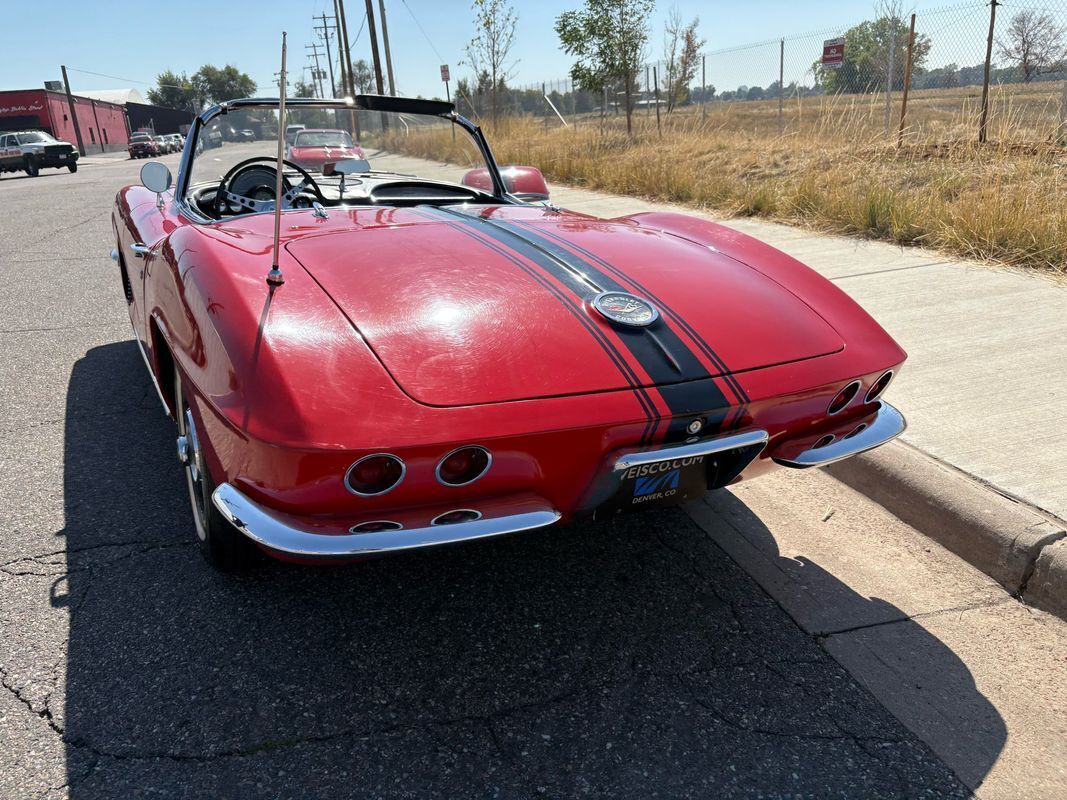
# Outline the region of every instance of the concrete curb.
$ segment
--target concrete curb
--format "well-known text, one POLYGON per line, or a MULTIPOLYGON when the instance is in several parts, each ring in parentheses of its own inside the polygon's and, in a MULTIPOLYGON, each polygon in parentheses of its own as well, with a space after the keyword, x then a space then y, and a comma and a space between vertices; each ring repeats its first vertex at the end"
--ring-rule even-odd
POLYGON ((960 472, 902 443, 896 442, 825 468, 829 474, 880 504, 904 522, 933 539, 996 580, 1015 597, 1067 619, 1067 539, 1067 525, 996 492, 960 472))

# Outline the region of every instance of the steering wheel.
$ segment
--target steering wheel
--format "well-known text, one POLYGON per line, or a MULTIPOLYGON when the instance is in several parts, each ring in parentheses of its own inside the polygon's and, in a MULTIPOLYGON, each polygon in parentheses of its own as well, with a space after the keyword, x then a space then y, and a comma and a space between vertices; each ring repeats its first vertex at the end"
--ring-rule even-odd
MULTIPOLYGON (((276 159, 268 156, 249 158, 233 166, 222 179, 215 194, 214 209, 219 218, 228 213, 235 213, 231 207, 236 206, 243 210, 253 212, 272 211, 275 207, 275 194, 277 178, 276 159)), ((283 193, 281 200, 282 209, 293 208, 295 199, 307 189, 311 189, 320 203, 326 203, 319 186, 307 171, 291 161, 283 160, 283 164, 299 173, 304 180, 293 186, 283 173, 282 180, 283 193)))

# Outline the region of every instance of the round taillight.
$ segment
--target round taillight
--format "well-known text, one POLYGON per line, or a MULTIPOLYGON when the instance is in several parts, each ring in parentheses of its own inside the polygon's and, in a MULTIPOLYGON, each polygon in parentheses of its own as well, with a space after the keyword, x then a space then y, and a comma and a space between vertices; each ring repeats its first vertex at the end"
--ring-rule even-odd
POLYGON ((485 448, 478 446, 466 446, 454 450, 446 454, 437 465, 436 474, 439 483, 450 486, 462 486, 472 483, 486 473, 492 462, 491 454, 485 448))
POLYGON ((868 391, 865 397, 865 402, 869 403, 880 397, 894 377, 894 371, 888 370, 880 376, 868 391))
POLYGON ((469 509, 460 509, 448 512, 440 515, 431 520, 431 525, 435 526, 455 524, 474 521, 481 518, 481 513, 475 510, 469 509))
POLYGON ((833 415, 839 413, 847 407, 855 397, 861 388, 861 383, 857 380, 848 384, 838 392, 829 405, 828 410, 828 415, 833 415))
POLYGON ((349 491, 360 496, 372 496, 384 494, 400 483, 406 471, 404 463, 398 457, 388 454, 380 453, 367 456, 356 461, 347 471, 345 477, 345 484, 349 491))
POLYGON ((825 435, 815 442, 812 449, 820 449, 825 447, 831 444, 835 441, 835 437, 832 433, 827 435, 825 435))
POLYGON ((349 529, 352 534, 400 530, 404 527, 398 522, 387 520, 374 520, 365 522, 353 526, 349 529))

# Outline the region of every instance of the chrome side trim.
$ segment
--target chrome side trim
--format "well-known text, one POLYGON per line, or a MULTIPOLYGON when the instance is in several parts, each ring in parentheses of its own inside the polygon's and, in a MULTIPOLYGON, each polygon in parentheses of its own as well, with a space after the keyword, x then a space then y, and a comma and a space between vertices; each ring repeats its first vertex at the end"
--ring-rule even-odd
POLYGON ((811 448, 790 459, 774 457, 774 461, 783 466, 795 468, 807 468, 826 465, 856 455, 884 444, 903 433, 906 428, 906 421, 898 410, 883 401, 875 418, 867 427, 853 436, 840 439, 821 448, 811 448))
POLYGON ((758 446, 765 446, 768 440, 768 432, 758 429, 735 434, 727 435, 692 443, 642 451, 622 456, 617 459, 614 466, 614 471, 621 471, 633 467, 672 459, 706 455, 723 451, 758 446))
POLYGON ((212 496, 213 502, 222 515, 243 534, 259 544, 280 552, 310 558, 343 558, 415 549, 504 535, 549 526, 561 518, 560 512, 549 508, 501 517, 480 519, 462 523, 397 530, 335 535, 316 533, 295 527, 252 500, 228 483, 223 483, 216 488, 212 496))
POLYGON ((164 413, 170 416, 171 411, 163 395, 155 373, 152 368, 146 352, 140 338, 134 329, 134 340, 137 344, 142 358, 151 378, 158 397, 163 407, 164 413))

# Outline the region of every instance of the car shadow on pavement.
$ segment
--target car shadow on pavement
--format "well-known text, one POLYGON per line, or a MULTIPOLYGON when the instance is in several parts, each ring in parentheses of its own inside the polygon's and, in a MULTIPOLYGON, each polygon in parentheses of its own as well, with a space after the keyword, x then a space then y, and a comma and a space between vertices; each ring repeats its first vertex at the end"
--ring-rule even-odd
MULTIPOLYGON (((54 603, 70 609, 64 704, 53 711, 64 732, 70 797, 327 797, 370 796, 517 797, 785 796, 969 796, 954 774, 810 638, 680 510, 576 524, 504 540, 328 568, 301 568, 271 563, 240 577, 215 574, 198 554, 182 478, 174 453, 174 426, 161 412, 133 341, 94 348, 75 364, 69 386, 65 441, 66 576, 55 585, 54 603), (93 413, 93 398, 127 393, 122 406, 93 413)), ((961 662, 937 640, 928 642, 932 668, 950 677, 960 702, 985 703, 961 662)), ((987 742, 1003 736, 1003 725, 992 711, 987 742)), ((997 753, 987 749, 976 757, 987 770, 997 753)))

